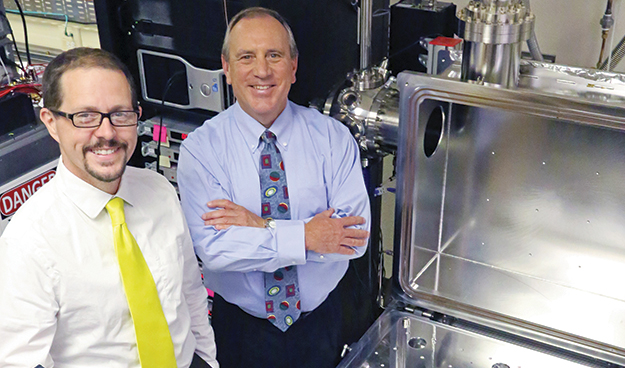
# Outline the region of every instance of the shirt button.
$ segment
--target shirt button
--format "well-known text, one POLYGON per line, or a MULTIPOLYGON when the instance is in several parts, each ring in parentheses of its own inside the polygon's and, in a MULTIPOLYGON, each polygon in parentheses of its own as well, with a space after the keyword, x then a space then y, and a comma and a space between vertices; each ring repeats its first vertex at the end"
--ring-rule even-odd
POLYGON ((283 146, 287 146, 287 143, 283 143, 283 146))
POLYGON ((324 255, 320 255, 320 259, 324 259, 324 255))

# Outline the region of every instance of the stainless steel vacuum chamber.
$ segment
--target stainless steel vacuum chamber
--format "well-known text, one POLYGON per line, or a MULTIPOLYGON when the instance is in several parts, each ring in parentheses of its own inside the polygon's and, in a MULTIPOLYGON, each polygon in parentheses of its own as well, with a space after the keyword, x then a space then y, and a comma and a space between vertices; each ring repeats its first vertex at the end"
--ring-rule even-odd
POLYGON ((593 81, 580 76, 574 89, 555 73, 533 73, 526 84, 550 85, 537 91, 529 88, 506 89, 404 72, 397 78, 400 91, 400 119, 398 139, 395 275, 398 292, 393 303, 348 354, 338 367, 508 368, 553 367, 625 367, 625 168, 625 104, 608 80, 593 81))

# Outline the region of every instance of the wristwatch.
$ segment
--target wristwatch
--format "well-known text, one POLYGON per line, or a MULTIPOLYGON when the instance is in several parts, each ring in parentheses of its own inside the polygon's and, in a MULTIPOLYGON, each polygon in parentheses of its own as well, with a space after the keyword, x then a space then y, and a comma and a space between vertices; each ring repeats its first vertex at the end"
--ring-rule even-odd
POLYGON ((267 218, 264 223, 264 227, 268 229, 274 229, 276 228, 276 224, 275 220, 271 218, 267 218))

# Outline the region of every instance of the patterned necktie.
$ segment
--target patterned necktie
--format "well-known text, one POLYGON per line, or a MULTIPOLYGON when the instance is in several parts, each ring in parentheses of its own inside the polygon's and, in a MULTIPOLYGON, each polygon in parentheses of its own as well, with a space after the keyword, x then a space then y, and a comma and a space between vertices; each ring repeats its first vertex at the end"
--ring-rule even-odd
MULTIPOLYGON (((261 137, 264 142, 260 160, 261 208, 261 214, 263 218, 282 219, 291 219, 288 191, 284 166, 280 152, 275 144, 276 136, 267 129, 261 137)), ((276 270, 272 273, 265 273, 265 298, 267 317, 274 325, 284 332, 300 317, 300 300, 296 266, 290 266, 276 270)))
POLYGON ((112 221, 115 252, 117 256, 121 275, 124 288, 135 330, 140 363, 143 368, 177 367, 173 344, 166 319, 164 315, 153 277, 133 236, 126 225, 124 211, 124 201, 116 196, 107 203, 106 208, 112 221))

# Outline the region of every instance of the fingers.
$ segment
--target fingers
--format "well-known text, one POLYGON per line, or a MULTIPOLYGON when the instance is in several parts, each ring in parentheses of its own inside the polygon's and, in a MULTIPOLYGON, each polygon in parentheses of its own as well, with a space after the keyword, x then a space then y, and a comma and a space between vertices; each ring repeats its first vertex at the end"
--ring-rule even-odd
POLYGON ((221 208, 214 211, 208 212, 201 215, 203 221, 205 226, 214 226, 216 230, 224 229, 216 226, 218 225, 227 225, 226 228, 230 226, 264 227, 264 220, 260 217, 251 212, 244 207, 235 204, 227 200, 216 200, 214 201, 208 202, 208 205, 214 205, 221 208))
POLYGON ((237 207, 239 206, 229 200, 223 199, 217 199, 219 200, 214 200, 207 202, 207 206, 210 208, 217 208, 232 209, 237 207))
POLYGON ((317 214, 315 217, 321 217, 330 218, 335 211, 333 208, 331 208, 317 214))
POLYGON ((219 218, 216 218, 203 221, 206 226, 213 226, 217 227, 219 225, 226 225, 230 226, 235 224, 232 218, 228 218, 223 217, 219 218))
POLYGON ((344 255, 353 255, 355 252, 355 250, 345 246, 339 246, 336 253, 344 255))
POLYGON ((215 219, 228 216, 228 211, 224 209, 220 209, 222 210, 217 210, 205 213, 201 215, 201 218, 205 221, 212 220, 210 219, 215 219))
POLYGON ((363 217, 359 216, 347 216, 349 217, 345 217, 337 219, 341 222, 342 226, 346 227, 356 225, 361 225, 365 223, 366 221, 363 217))
POLYGON ((361 239, 345 238, 341 240, 340 244, 341 246, 354 247, 359 247, 366 246, 368 243, 368 239, 361 239))
POLYGON ((369 232, 365 230, 357 229, 344 229, 344 237, 346 238, 363 239, 367 239, 369 236, 369 232))

